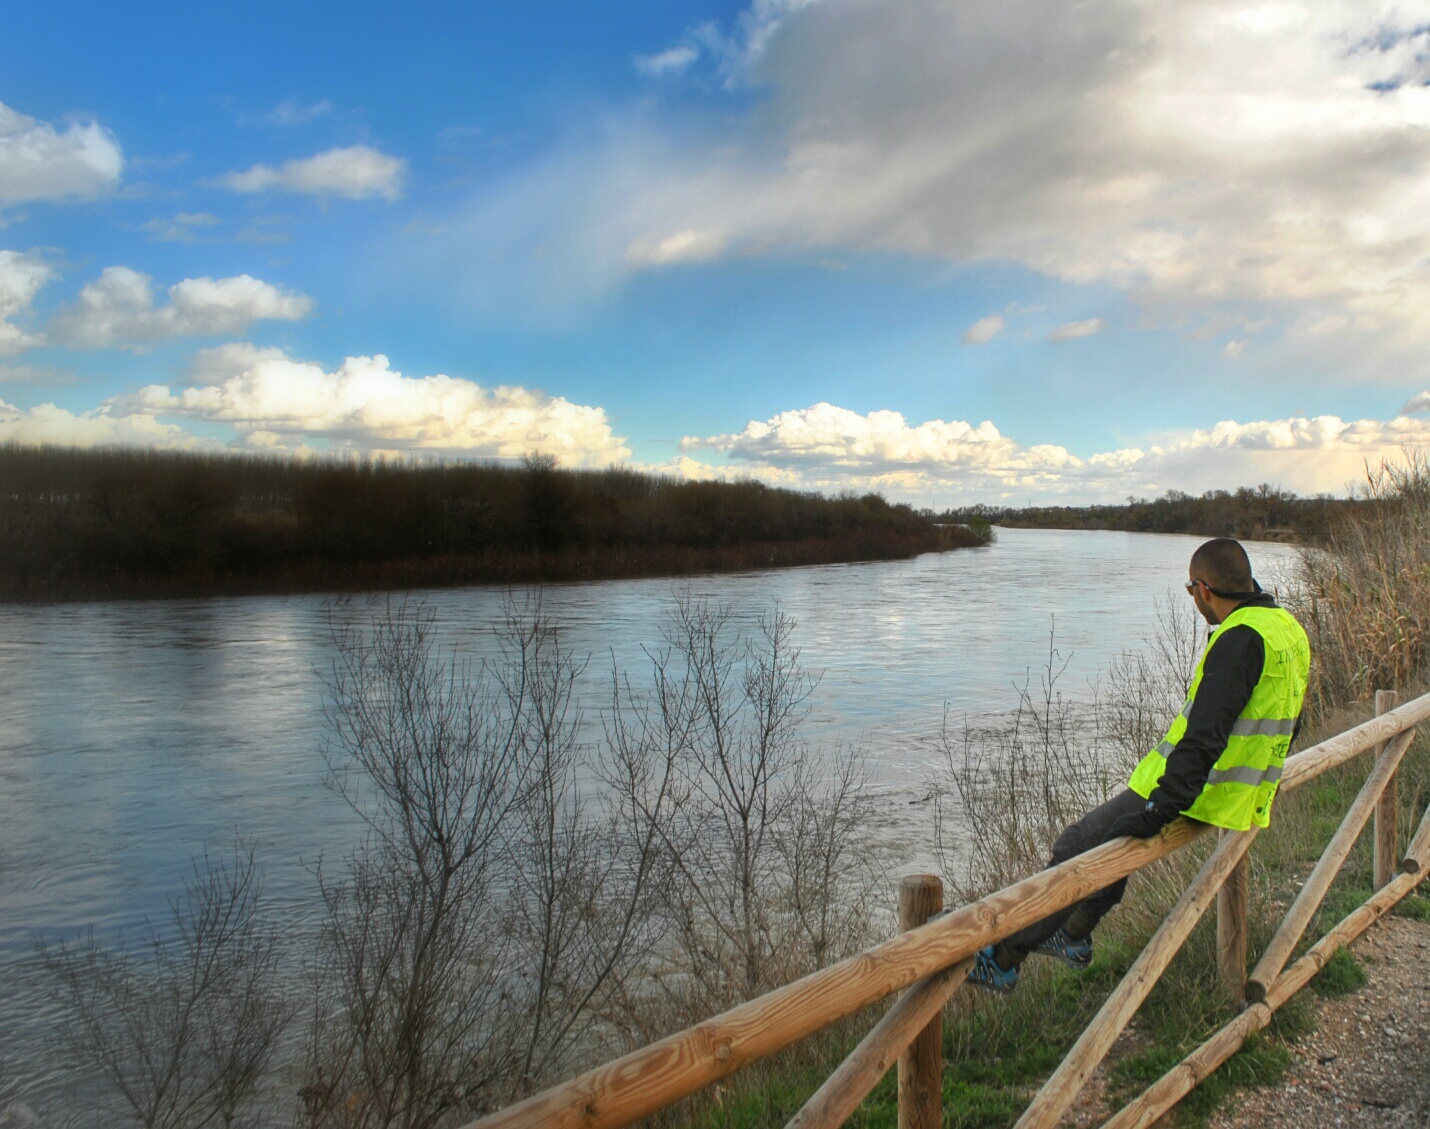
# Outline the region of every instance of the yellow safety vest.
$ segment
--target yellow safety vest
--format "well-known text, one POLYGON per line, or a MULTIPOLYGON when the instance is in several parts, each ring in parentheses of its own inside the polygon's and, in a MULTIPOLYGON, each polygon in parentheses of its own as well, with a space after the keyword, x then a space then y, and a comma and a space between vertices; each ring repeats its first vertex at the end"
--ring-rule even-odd
POLYGON ((1161 743, 1140 761, 1129 782, 1129 788, 1144 797, 1149 797, 1164 773, 1168 757, 1182 737, 1203 675, 1207 655, 1226 629, 1243 624, 1257 631, 1265 645, 1264 669, 1245 708, 1234 723, 1225 748, 1211 770, 1200 796, 1181 814, 1221 827, 1238 831, 1248 829, 1253 822, 1264 829, 1301 710, 1309 673, 1310 649, 1306 634, 1294 617, 1281 608, 1244 606, 1236 608, 1213 634, 1199 662, 1185 704, 1161 743))

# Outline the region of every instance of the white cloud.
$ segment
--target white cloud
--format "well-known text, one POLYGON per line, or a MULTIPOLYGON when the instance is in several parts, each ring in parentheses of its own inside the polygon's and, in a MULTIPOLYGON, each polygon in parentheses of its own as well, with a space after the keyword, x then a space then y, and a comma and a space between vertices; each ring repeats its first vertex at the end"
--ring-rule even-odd
POLYGON ((1334 347, 1356 373, 1397 349, 1412 356, 1430 340, 1430 74, 1430 3, 1367 4, 1352 0, 1202 0, 1159 5, 1135 0, 1004 0, 797 3, 792 0, 756 0, 727 36, 707 30, 691 37, 769 91, 758 109, 715 137, 708 129, 663 128, 639 113, 605 126, 596 144, 539 170, 544 178, 561 168, 566 194, 522 184, 512 190, 561 229, 560 211, 581 217, 566 230, 571 259, 606 256, 609 283, 623 265, 659 262, 657 256, 623 258, 636 239, 650 247, 673 232, 719 232, 722 254, 817 248, 871 249, 961 260, 1015 261, 1058 279, 1123 287, 1151 314, 1185 326, 1185 316, 1239 304, 1243 318, 1276 316, 1294 344, 1319 327, 1340 327, 1314 348, 1334 347))
POLYGON ((1105 327, 1105 321, 1101 318, 1083 320, 1060 324, 1049 332, 1047 339, 1052 342, 1057 342, 1093 336, 1101 332, 1105 327))
POLYGON ((311 299, 297 292, 285 291, 247 275, 216 279, 205 277, 186 279, 168 288, 168 304, 156 306, 151 276, 121 266, 106 268, 97 280, 85 285, 74 304, 58 311, 48 326, 51 339, 73 347, 96 347, 139 344, 181 336, 243 333, 256 319, 299 320, 312 308, 311 299))
POLYGON ((1005 321, 1001 315, 995 313, 986 316, 973 323, 965 332, 962 339, 964 344, 984 344, 992 340, 1001 333, 1005 326, 1005 321))
POLYGON ((121 147, 111 132, 94 122, 74 123, 62 131, 0 103, 0 206, 30 201, 50 201, 97 195, 118 185, 124 163, 121 147))
POLYGON ((209 213, 179 213, 168 219, 156 217, 141 225, 141 229, 148 233, 149 240, 153 242, 173 242, 194 243, 200 239, 200 230, 221 224, 219 218, 209 213))
POLYGON ((690 67, 698 57, 698 49, 689 45, 678 45, 656 54, 645 56, 637 56, 634 60, 635 68, 646 76, 657 78, 682 72, 690 67))
POLYGON ((54 277, 54 271, 38 256, 7 250, 0 250, 0 356, 11 355, 42 344, 43 338, 11 322, 11 318, 26 313, 35 295, 43 285, 54 277))
POLYGON ((626 250, 625 257, 627 262, 637 267, 665 265, 683 262, 694 262, 710 260, 719 256, 723 249, 724 241, 717 233, 691 230, 684 230, 662 237, 643 237, 633 242, 626 250))
POLYGON ((197 384, 175 392, 157 384, 142 389, 135 408, 156 415, 179 415, 232 425, 249 445, 292 447, 320 438, 346 447, 508 458, 544 451, 568 466, 602 466, 627 459, 631 451, 613 434, 604 410, 516 386, 484 387, 468 380, 441 375, 407 377, 391 369, 386 356, 348 357, 336 371, 327 372, 318 364, 291 359, 278 350, 233 344, 198 354, 192 375, 197 384))
POLYGON ((1430 391, 1424 391, 1413 396, 1400 410, 1400 415, 1407 416, 1412 414, 1430 411, 1430 391))
POLYGON ((178 426, 162 423, 147 413, 112 414, 108 405, 86 413, 75 413, 48 402, 24 411, 0 399, 0 443, 13 442, 26 445, 50 444, 79 447, 118 445, 192 449, 218 446, 215 442, 192 436, 178 426))
MULTIPOLYGON (((682 440, 686 475, 697 476, 702 464, 718 475, 745 474, 780 484, 820 490, 877 489, 911 500, 958 497, 971 501, 1040 496, 1061 500, 1118 500, 1130 494, 1154 496, 1171 489, 1198 492, 1271 482, 1302 493, 1342 493, 1349 483, 1362 479, 1366 463, 1398 459, 1407 447, 1430 447, 1430 421, 1408 419, 1344 421, 1333 416, 1248 422, 1223 421, 1213 427, 1181 433, 1147 448, 1123 448, 1081 457, 1056 444, 1023 445, 1002 434, 994 424, 935 420, 911 426, 898 412, 878 411, 865 415, 825 403, 747 424, 740 432, 682 440), (698 462, 688 452, 713 449, 728 460, 722 465, 698 462)), ((1430 392, 1407 404, 1407 410, 1430 409, 1430 392)))
POLYGON ((378 197, 391 201, 403 195, 407 164, 404 159, 390 156, 370 147, 360 145, 330 150, 308 158, 291 160, 276 168, 260 163, 245 171, 230 173, 216 179, 214 183, 237 192, 248 193, 283 191, 321 196, 339 196, 351 199, 378 197))

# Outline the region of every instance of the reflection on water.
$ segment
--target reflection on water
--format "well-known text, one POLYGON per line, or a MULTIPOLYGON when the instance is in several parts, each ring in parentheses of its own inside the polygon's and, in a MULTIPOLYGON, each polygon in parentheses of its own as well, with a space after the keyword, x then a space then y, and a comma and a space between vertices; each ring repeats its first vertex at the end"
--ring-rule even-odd
MULTIPOLYGON (((296 914, 310 903, 312 863, 352 847, 360 832, 350 811, 322 787, 322 674, 332 659, 332 625, 364 622, 381 606, 381 597, 344 600, 306 596, 0 608, 0 983, 0 1061, 23 1061, 49 1005, 30 970, 32 937, 65 938, 92 921, 101 932, 134 931, 162 916, 197 853, 229 844, 236 831, 256 838, 270 896, 296 914)), ((1179 589, 1198 538, 1092 532, 1001 530, 996 546, 898 562, 828 566, 711 577, 553 585, 544 590, 544 606, 573 652, 590 656, 582 691, 594 737, 614 664, 639 679, 650 663, 645 650, 660 647, 662 620, 678 589, 725 602, 747 623, 777 603, 794 617, 806 669, 823 674, 805 734, 815 746, 843 740, 868 745, 885 789, 916 789, 931 762, 944 703, 972 717, 1013 707, 1016 684, 1041 663, 1054 624, 1058 650, 1073 657, 1060 686, 1073 695, 1085 690, 1114 654, 1137 645, 1151 623, 1154 599, 1179 589)), ((503 595, 491 589, 433 591, 422 596, 438 615, 442 641, 478 655, 491 653, 503 595)), ((921 823, 893 822, 905 863, 928 865, 921 823)), ((1253 564, 1268 587, 1290 563, 1290 549, 1254 545, 1253 564)))

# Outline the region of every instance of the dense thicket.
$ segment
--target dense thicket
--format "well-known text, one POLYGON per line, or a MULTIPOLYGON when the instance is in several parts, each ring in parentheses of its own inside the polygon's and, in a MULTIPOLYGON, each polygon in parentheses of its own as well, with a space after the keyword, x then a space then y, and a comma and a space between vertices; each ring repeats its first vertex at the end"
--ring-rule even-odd
POLYGON ((1325 495, 1305 497, 1263 483, 1255 488, 1242 487, 1232 492, 1217 490, 1195 495, 1173 490, 1154 500, 1130 498, 1122 505, 1052 506, 1018 508, 976 505, 944 514, 944 520, 963 522, 979 519, 1014 527, 1115 530, 1136 532, 1181 533, 1249 539, 1293 540, 1305 543, 1324 543, 1337 519, 1354 506, 1354 502, 1325 495))
POLYGON ((0 446, 0 598, 49 598, 376 587, 666 574, 839 560, 898 558, 975 539, 963 531, 943 531, 926 515, 873 494, 826 497, 747 482, 690 482, 614 467, 600 471, 561 470, 547 457, 530 458, 522 465, 324 461, 112 449, 89 450, 0 446))

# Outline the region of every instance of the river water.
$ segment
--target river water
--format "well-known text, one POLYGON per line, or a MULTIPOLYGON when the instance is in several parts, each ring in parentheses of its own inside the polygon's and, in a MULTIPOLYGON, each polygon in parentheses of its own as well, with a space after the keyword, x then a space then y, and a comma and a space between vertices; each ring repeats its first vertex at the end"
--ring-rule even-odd
MULTIPOLYGON (((298 915, 313 904, 312 864, 350 849, 361 836, 355 816, 322 785, 324 675, 334 658, 333 625, 360 625, 381 611, 384 598, 297 596, 0 607, 0 1081, 34 1080, 40 1037, 58 1021, 32 957, 35 938, 68 939, 92 923, 100 935, 138 934, 146 919, 161 920, 196 855, 231 844, 236 832, 255 839, 270 900, 298 915)), ((818 748, 845 741, 866 746, 892 803, 902 792, 917 793, 935 762, 943 707, 975 720, 1016 706, 1018 685, 1046 660, 1050 638, 1068 665, 1058 687, 1071 696, 1084 695, 1115 654, 1140 646, 1160 598, 1179 599, 1195 537, 1009 529, 992 546, 892 562, 826 566, 681 579, 629 580, 547 586, 541 600, 569 650, 589 659, 581 689, 589 723, 597 734, 614 663, 641 685, 677 592, 727 604, 747 624, 777 606, 793 616, 804 667, 821 677, 803 734, 818 748)), ((493 654, 504 594, 494 589, 450 589, 414 594, 436 613, 441 641, 476 657, 493 654)), ((1248 546, 1263 585, 1282 583, 1293 567, 1293 550, 1266 544, 1248 546)), ((907 866, 927 865, 932 855, 916 821, 894 822, 895 852, 907 866)))

